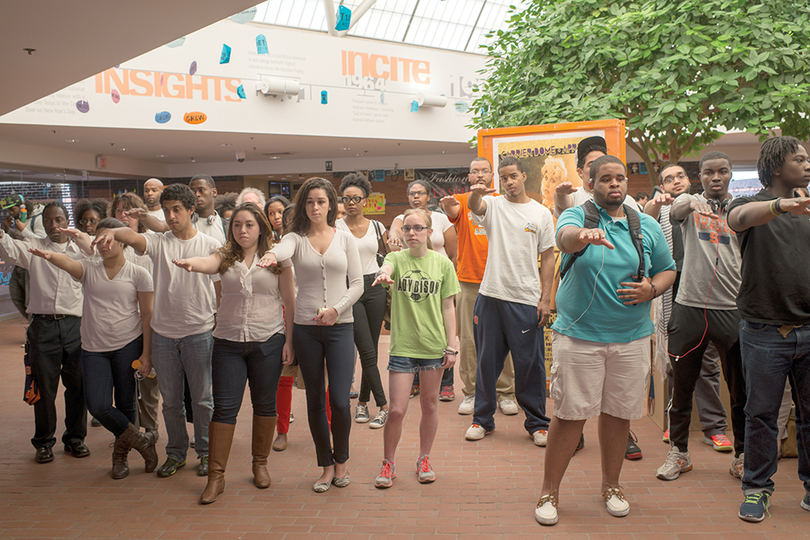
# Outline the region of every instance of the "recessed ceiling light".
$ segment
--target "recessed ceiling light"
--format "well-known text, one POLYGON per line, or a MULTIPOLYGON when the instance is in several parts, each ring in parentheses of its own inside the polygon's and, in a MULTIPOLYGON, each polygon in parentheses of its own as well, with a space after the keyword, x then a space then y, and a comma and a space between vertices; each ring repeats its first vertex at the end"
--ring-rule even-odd
POLYGON ((167 155, 158 155, 155 157, 162 158, 167 157, 167 155))
POLYGON ((66 139, 66 142, 70 143, 74 143, 79 142, 78 140, 74 139, 66 139))
POLYGON ((232 145, 228 143, 222 143, 224 144, 220 144, 220 146, 225 147, 229 147, 232 145))
POLYGON ((351 148, 345 147, 343 148, 342 149, 342 150, 347 151, 347 150, 351 150, 351 148))
POLYGON ((273 156, 271 157, 269 158, 271 159, 281 159, 277 156, 273 156))
POLYGON ((126 148, 121 148, 121 151, 126 151, 126 148))

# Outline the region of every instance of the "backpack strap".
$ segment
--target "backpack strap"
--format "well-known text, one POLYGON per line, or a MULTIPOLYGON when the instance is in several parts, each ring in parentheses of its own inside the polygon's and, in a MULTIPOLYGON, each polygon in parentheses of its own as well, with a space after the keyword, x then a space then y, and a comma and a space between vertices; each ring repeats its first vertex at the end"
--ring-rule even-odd
MULTIPOLYGON (((584 220, 583 227, 589 229, 597 228, 600 220, 598 210, 592 200, 589 200, 579 206, 583 209, 584 215, 584 220)), ((568 259, 564 267, 561 268, 560 273, 560 280, 562 280, 565 274, 566 274, 577 258, 581 256, 589 246, 590 243, 579 251, 572 254, 568 259)))
POLYGON ((644 255, 643 248, 643 236, 641 229, 640 217, 637 211, 628 205, 623 205, 624 212, 628 220, 628 226, 632 241, 639 258, 639 265, 637 275, 637 279, 639 282, 646 276, 644 255))
MULTIPOLYGON (((639 264, 637 272, 637 278, 640 282, 646 275, 645 262, 643 248, 643 235, 641 231, 641 219, 638 212, 628 205, 623 205, 624 212, 628 222, 628 226, 632 241, 639 258, 639 264)), ((597 227, 599 223, 599 214, 595 204, 591 199, 581 205, 584 212, 584 228, 592 229, 597 227)), ((590 244, 588 244, 581 250, 571 255, 564 267, 560 271, 560 279, 561 281, 577 258, 583 254, 590 244)))

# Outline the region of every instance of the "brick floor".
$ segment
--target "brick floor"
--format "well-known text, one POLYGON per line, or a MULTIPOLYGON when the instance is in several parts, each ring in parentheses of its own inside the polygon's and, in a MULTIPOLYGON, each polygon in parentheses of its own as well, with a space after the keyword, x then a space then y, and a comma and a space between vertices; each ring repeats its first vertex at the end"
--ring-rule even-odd
MULTIPOLYGON (((594 420, 586 424, 586 446, 572 461, 561 489, 560 523, 552 528, 541 528, 532 518, 538 495, 545 449, 536 448, 523 430, 521 417, 506 417, 497 412, 497 431, 480 442, 464 442, 463 435, 471 420, 456 413, 459 401, 440 404, 441 428, 431 457, 439 479, 432 485, 420 485, 412 472, 417 458, 419 410, 412 401, 397 457, 398 475, 394 487, 383 491, 372 486, 382 458, 382 431, 354 424, 350 467, 352 486, 316 495, 310 487, 320 474, 307 428, 304 392, 295 390, 288 450, 272 454, 270 463, 273 485, 265 491, 254 488, 250 474, 250 414, 248 398, 237 431, 227 474, 227 489, 215 504, 201 507, 197 501, 206 479, 196 477, 196 457, 172 478, 162 479, 142 471, 143 462, 135 452, 130 454, 131 475, 117 482, 109 477, 112 436, 102 428, 89 428, 90 457, 77 461, 56 445, 54 463, 35 464, 29 439, 33 431, 33 410, 21 400, 23 384, 22 348, 25 327, 16 321, 0 322, 0 399, 0 539, 23 538, 154 539, 171 540, 307 540, 315 538, 357 540, 463 539, 474 536, 493 539, 554 538, 599 540, 605 538, 771 538, 781 540, 810 537, 810 514, 798 506, 803 494, 795 459, 781 461, 775 479, 777 490, 771 506, 771 517, 758 524, 745 523, 735 516, 742 498, 739 482, 727 473, 731 458, 701 444, 695 431, 690 446, 695 469, 669 484, 655 479, 655 470, 663 461, 669 447, 661 442, 661 432, 649 418, 632 423, 644 453, 642 461, 626 462, 621 480, 632 509, 629 516, 619 520, 608 515, 599 495, 599 454, 594 420)), ((162 458, 166 439, 163 430, 158 448, 162 458)))

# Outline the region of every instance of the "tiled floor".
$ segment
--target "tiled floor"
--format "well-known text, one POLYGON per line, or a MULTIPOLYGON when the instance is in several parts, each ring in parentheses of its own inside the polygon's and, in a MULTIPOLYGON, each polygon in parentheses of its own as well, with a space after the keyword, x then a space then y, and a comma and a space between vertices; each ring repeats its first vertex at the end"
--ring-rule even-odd
MULTIPOLYGON (((810 536, 810 513, 798 506, 804 490, 797 478, 797 460, 782 460, 775 478, 777 489, 769 518, 758 524, 744 523, 736 515, 741 498, 740 483, 727 473, 731 458, 700 443, 695 431, 691 447, 694 469, 672 483, 656 480, 655 469, 663 462, 668 446, 662 443, 660 432, 649 418, 632 423, 645 455, 642 461, 626 462, 621 481, 632 507, 629 517, 621 519, 608 516, 599 495, 599 459, 595 421, 586 423, 586 447, 572 461, 561 490, 560 523, 552 528, 539 527, 533 516, 545 450, 534 446, 523 430, 521 417, 496 416, 497 432, 477 443, 462 440, 471 419, 457 415, 458 401, 440 404, 441 428, 431 456, 439 479, 432 485, 419 485, 415 477, 419 412, 412 400, 398 454, 398 477, 393 488, 380 491, 372 486, 382 457, 382 431, 355 424, 352 431, 351 486, 316 495, 310 487, 319 474, 314 462, 314 448, 307 428, 303 391, 294 391, 295 418, 287 451, 271 455, 272 488, 260 491, 251 484, 249 404, 243 412, 227 473, 227 489, 215 504, 201 507, 196 501, 206 481, 196 476, 196 459, 170 479, 143 473, 141 458, 135 453, 130 454, 131 476, 116 482, 109 477, 112 436, 102 428, 90 428, 87 443, 93 455, 79 461, 62 452, 58 444, 54 463, 37 465, 29 439, 33 430, 33 411, 21 401, 23 382, 22 353, 23 325, 13 321, 0 323, 0 429, 0 539, 20 538, 251 539, 408 540, 418 538, 458 539, 476 537, 498 539, 553 537, 577 539, 620 538, 768 538, 784 540, 810 536)), ((165 436, 163 432, 159 445, 162 460, 165 436)))

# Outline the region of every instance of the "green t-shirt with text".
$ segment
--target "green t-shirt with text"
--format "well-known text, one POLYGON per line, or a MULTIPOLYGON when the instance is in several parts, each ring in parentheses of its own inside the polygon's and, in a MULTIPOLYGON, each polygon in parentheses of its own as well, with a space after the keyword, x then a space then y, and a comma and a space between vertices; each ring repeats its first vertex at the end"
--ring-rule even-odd
POLYGON ((394 282, 392 286, 390 355, 426 359, 441 358, 448 341, 442 313, 442 300, 458 293, 460 289, 453 264, 448 258, 431 250, 423 258, 413 258, 408 250, 398 251, 387 254, 384 264, 393 266, 392 278, 394 282))

